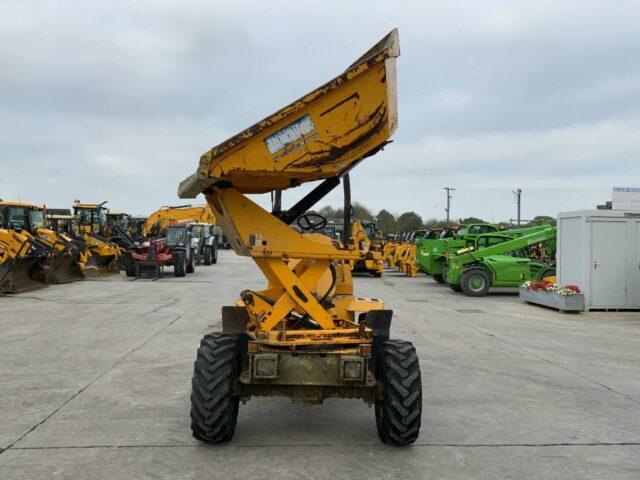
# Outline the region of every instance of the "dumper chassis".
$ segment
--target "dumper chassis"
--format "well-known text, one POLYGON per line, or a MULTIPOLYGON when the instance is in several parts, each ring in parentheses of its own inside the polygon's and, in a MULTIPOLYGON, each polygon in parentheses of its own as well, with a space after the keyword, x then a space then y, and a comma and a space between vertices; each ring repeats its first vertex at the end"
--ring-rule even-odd
MULTIPOLYGON (((350 264, 365 258, 357 248, 340 246, 318 231, 323 222, 308 210, 341 183, 349 199, 349 171, 364 159, 381 151, 397 126, 395 59, 400 55, 397 30, 392 31, 339 76, 299 100, 202 155, 196 173, 180 183, 178 194, 182 198, 194 198, 202 192, 236 254, 251 257, 269 282, 263 290, 244 290, 234 305, 222 308, 222 331, 204 335, 197 353, 192 381, 191 408, 192 431, 195 438, 210 443, 228 442, 234 435, 240 402, 256 396, 284 396, 301 405, 317 404, 334 397, 358 399, 375 406, 376 424, 381 441, 396 445, 407 445, 418 439, 422 407, 422 386, 418 356, 411 342, 390 339, 392 313, 380 299, 354 296, 350 264), (245 195, 276 192, 316 180, 323 181, 288 210, 281 210, 279 200, 270 213, 245 195), (295 221, 303 232, 289 227, 295 221)), ((349 237, 349 208, 345 208, 345 237, 349 237)))

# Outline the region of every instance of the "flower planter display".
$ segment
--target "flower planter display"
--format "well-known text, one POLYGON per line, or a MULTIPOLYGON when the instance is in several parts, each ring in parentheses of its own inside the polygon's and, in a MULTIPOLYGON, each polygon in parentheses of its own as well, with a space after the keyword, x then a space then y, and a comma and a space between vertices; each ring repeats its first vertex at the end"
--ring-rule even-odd
POLYGON ((562 312, 580 312, 584 310, 584 296, 576 286, 569 286, 563 287, 550 282, 543 281, 539 282, 527 282, 520 287, 519 292, 519 297, 523 302, 541 305, 557 309, 562 312))

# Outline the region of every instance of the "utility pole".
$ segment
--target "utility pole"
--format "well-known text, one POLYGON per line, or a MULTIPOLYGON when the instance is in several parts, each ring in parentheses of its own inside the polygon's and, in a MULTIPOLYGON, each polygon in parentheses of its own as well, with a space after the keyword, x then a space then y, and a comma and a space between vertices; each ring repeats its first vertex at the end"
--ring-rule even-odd
POLYGON ((451 192, 456 190, 452 187, 443 187, 444 190, 446 190, 447 199, 446 202, 447 203, 446 210, 446 219, 448 223, 450 220, 450 209, 452 197, 451 192))
POLYGON ((518 188, 518 189, 512 191, 515 197, 517 205, 517 225, 520 226, 521 224, 521 201, 522 189, 518 188))

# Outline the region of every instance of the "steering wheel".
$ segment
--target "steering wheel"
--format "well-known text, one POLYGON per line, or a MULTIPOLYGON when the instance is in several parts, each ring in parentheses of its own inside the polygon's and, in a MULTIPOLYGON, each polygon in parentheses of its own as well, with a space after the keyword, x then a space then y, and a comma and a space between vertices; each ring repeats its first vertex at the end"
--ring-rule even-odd
POLYGON ((296 221, 301 230, 306 231, 313 231, 322 230, 327 224, 327 219, 323 216, 318 214, 312 213, 308 213, 299 217, 296 221))

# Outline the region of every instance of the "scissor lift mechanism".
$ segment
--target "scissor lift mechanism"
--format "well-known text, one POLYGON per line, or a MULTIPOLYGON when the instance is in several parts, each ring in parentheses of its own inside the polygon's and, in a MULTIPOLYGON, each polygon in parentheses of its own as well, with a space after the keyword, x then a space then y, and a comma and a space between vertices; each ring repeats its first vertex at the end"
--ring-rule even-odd
POLYGON ((205 153, 201 158, 196 173, 179 184, 179 197, 192 198, 203 192, 236 254, 252 257, 269 282, 265 290, 243 292, 235 306, 223 308, 223 331, 203 337, 195 365, 192 396, 192 430, 196 438, 213 443, 230 440, 234 432, 239 401, 262 395, 281 395, 303 404, 315 404, 331 397, 360 398, 375 406, 379 435, 384 442, 402 445, 412 443, 419 435, 422 396, 419 365, 414 347, 408 342, 388 339, 392 312, 380 300, 355 297, 348 263, 364 259, 356 248, 337 248, 328 237, 317 233, 327 221, 305 212, 339 184, 359 162, 381 150, 397 127, 395 58, 399 55, 398 33, 395 29, 339 76, 286 107, 205 153), (277 192, 317 180, 323 181, 309 194, 288 210, 267 211, 248 198, 246 194, 277 192), (301 233, 288 225, 296 221, 305 230, 301 233))

